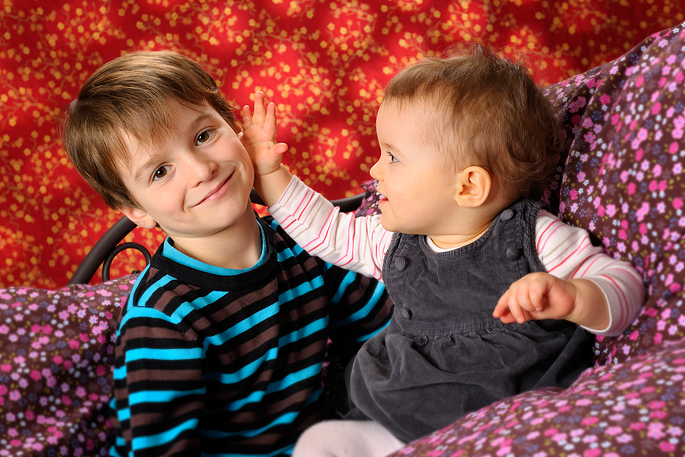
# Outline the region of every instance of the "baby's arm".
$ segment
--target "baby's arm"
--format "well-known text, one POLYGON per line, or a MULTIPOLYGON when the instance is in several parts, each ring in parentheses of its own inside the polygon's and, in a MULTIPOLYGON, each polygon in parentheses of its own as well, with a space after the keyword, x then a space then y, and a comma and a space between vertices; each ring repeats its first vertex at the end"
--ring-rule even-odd
POLYGON ((276 127, 275 105, 271 103, 265 108, 262 92, 256 92, 255 97, 254 116, 246 105, 243 109, 243 142, 255 166, 255 189, 267 205, 270 213, 296 242, 308 252, 340 267, 380 279, 384 254, 392 238, 392 233, 384 230, 378 216, 356 218, 352 215, 342 213, 325 198, 308 187, 281 164, 281 158, 287 147, 275 141, 276 127))
POLYGON ((612 258, 602 253, 601 248, 592 246, 587 232, 582 229, 565 224, 547 212, 541 211, 536 228, 536 239, 538 254, 548 273, 536 273, 528 275, 513 284, 497 303, 493 316, 507 323, 541 319, 564 319, 577 323, 593 333, 608 335, 619 335, 630 325, 643 305, 645 292, 641 277, 629 263, 612 258))

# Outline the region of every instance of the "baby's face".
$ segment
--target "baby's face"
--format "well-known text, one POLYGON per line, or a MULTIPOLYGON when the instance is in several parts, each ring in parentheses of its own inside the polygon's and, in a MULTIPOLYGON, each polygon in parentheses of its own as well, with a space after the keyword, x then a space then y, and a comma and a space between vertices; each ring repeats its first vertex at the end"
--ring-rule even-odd
POLYGON ((210 105, 188 106, 177 104, 171 107, 174 113, 169 136, 160 144, 152 145, 142 144, 129 136, 125 136, 125 144, 130 155, 129 166, 120 166, 123 182, 139 206, 131 218, 139 216, 139 220, 133 220, 139 225, 150 228, 157 224, 178 243, 185 238, 195 238, 208 236, 227 230, 248 211, 252 212, 249 195, 253 185, 254 173, 251 161, 239 137, 230 125, 210 105))
POLYGON ((379 208, 382 212, 381 223, 386 230, 410 234, 431 235, 439 234, 448 229, 444 227, 444 219, 441 215, 449 205, 454 205, 455 185, 454 175, 446 172, 442 152, 436 147, 437 141, 427 141, 427 136, 436 131, 436 114, 430 111, 426 104, 413 102, 405 103, 400 107, 392 101, 382 103, 377 116, 376 129, 381 152, 380 158, 371 170, 371 176, 379 180, 378 190, 383 196, 379 202, 379 208))

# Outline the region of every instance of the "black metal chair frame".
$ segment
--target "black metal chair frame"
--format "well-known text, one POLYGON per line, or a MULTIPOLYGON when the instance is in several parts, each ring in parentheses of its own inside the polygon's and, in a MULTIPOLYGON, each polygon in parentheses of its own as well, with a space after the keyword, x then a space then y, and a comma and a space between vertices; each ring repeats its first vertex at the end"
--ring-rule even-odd
MULTIPOLYGON (((102 265, 102 280, 107 282, 110 278, 110 270, 111 264, 116 255, 127 249, 135 249, 141 252, 145 258, 146 264, 150 262, 151 254, 145 247, 138 243, 131 242, 121 243, 125 236, 138 226, 125 216, 122 216, 114 225, 107 230, 88 253, 78 267, 68 284, 87 284, 102 265)), ((344 212, 350 212, 356 210, 361 204, 364 192, 350 197, 331 201, 344 212)), ((251 196, 252 202, 263 206, 261 199, 253 189, 251 196)))

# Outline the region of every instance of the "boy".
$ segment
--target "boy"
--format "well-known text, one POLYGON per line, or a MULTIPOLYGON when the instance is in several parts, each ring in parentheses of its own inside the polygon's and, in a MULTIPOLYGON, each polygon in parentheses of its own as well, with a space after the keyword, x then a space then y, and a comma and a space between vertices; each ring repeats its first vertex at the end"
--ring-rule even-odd
POLYGON ((345 373, 350 403, 349 421, 320 422, 302 435, 293 456, 343 455, 382 456, 401 448, 403 444, 454 422, 464 414, 525 390, 551 386, 568 387, 588 364, 593 337, 577 324, 597 334, 617 335, 624 331, 636 316, 644 300, 643 280, 629 264, 609 257, 591 244, 586 231, 566 225, 543 209, 538 197, 549 181, 559 147, 560 131, 551 106, 523 66, 498 56, 485 47, 474 46, 446 59, 426 59, 400 72, 388 86, 375 123, 382 156, 370 172, 378 182, 380 216, 353 218, 343 215, 286 170, 279 161, 284 145, 273 142, 274 108, 264 106, 259 93, 254 116, 244 107, 245 143, 256 166, 255 187, 271 213, 303 248, 336 264, 384 280, 397 309, 389 326, 364 344, 345 373))
POLYGON ((120 433, 111 455, 161 455, 274 456, 289 455, 299 434, 322 417, 321 372, 327 340, 364 341, 388 324, 392 307, 382 285, 368 278, 340 269, 308 255, 271 219, 257 219, 249 198, 255 173, 230 109, 210 75, 193 61, 174 52, 142 52, 125 55, 101 67, 86 82, 64 114, 63 137, 66 151, 79 172, 107 203, 143 228, 159 227, 168 236, 138 279, 122 315, 117 333, 113 407, 120 433))

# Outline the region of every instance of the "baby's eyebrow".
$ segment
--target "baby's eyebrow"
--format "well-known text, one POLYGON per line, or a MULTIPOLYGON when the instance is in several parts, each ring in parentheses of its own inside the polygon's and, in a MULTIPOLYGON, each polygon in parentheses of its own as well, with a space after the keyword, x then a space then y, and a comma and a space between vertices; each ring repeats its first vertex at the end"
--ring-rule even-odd
POLYGON ((385 149, 387 149, 393 152, 393 154, 398 153, 400 152, 399 148, 392 144, 387 142, 380 142, 380 145, 385 149))

